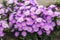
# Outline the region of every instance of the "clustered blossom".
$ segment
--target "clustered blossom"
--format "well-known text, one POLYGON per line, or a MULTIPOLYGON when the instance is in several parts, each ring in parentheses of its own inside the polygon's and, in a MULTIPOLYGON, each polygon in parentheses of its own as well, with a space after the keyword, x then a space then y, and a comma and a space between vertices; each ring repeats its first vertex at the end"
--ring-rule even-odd
MULTIPOLYGON (((37 2, 36 1, 36 0, 31 1, 33 0, 23 0, 23 2, 18 2, 17 0, 15 4, 17 5, 14 6, 14 10, 13 13, 10 14, 9 20, 10 22, 9 23, 11 26, 14 25, 14 29, 19 29, 17 30, 21 32, 22 31, 21 35, 24 36, 26 36, 28 32, 31 33, 35 33, 35 31, 38 35, 42 35, 43 32, 45 32, 48 36, 52 30, 53 31, 55 26, 55 22, 53 21, 54 17, 59 16, 60 16, 60 12, 53 11, 53 9, 58 10, 57 6, 53 5, 48 6, 50 7, 45 7, 42 5, 39 6, 37 2)), ((14 34, 16 35, 20 33, 18 33, 18 32, 14 34)), ((59 23, 58 22, 58 24, 59 24, 59 23)))
POLYGON ((2 18, 2 14, 4 16, 8 16, 6 15, 8 11, 9 10, 5 8, 3 4, 0 4, 0 20, 2 18))
MULTIPOLYGON (((7 9, 12 12, 10 13, 9 18, 9 25, 7 26, 6 24, 5 28, 9 26, 11 28, 12 28, 11 32, 15 32, 16 38, 17 37, 20 35, 25 36, 23 37, 27 36, 28 33, 37 33, 39 35, 43 35, 41 34, 46 33, 48 36, 51 32, 52 30, 53 32, 55 25, 56 27, 56 23, 53 21, 55 17, 59 17, 60 16, 60 12, 55 11, 58 10, 57 6, 55 5, 51 5, 48 7, 46 7, 42 5, 38 5, 37 1, 35 0, 31 1, 33 0, 22 0, 22 2, 20 2, 17 0, 11 0, 7 1, 7 7, 8 5, 7 9), (11 4, 13 4, 13 10, 10 8, 11 4), (16 33, 15 31, 17 28, 18 32, 17 30, 16 33), (53 9, 54 9, 54 10, 53 11, 53 9)), ((57 22, 57 26, 58 24, 60 27, 60 20, 58 20, 57 22)), ((3 28, 5 27, 3 26, 2 26, 3 28)), ((5 12, 6 12, 6 11, 5 10, 5 12)), ((3 25, 4 25, 4 24, 3 23, 3 25)))
POLYGON ((7 28, 9 28, 9 26, 6 21, 7 20, 1 20, 0 23, 0 37, 3 37, 5 33, 4 34, 4 29, 7 28))

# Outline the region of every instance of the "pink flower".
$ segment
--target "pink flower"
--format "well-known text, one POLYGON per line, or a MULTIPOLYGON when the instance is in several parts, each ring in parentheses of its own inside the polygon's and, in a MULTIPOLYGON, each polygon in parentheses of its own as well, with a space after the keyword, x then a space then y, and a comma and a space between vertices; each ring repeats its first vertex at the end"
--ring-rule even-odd
POLYGON ((34 33, 35 32, 38 32, 40 30, 38 29, 40 28, 37 27, 33 28, 34 33))
POLYGON ((30 3, 30 1, 25 1, 24 3, 25 5, 29 5, 30 3))
POLYGON ((54 12, 55 17, 56 16, 60 16, 60 12, 54 12))
POLYGON ((60 26, 60 20, 58 20, 56 21, 58 26, 60 26))
POLYGON ((42 22, 43 19, 39 17, 40 18, 36 18, 36 22, 42 22))
POLYGON ((30 15, 30 11, 26 10, 28 11, 24 11, 24 15, 27 15, 25 16, 30 15))
POLYGON ((42 35, 42 30, 40 30, 36 33, 39 35, 42 35))
POLYGON ((8 4, 12 4, 14 0, 8 0, 7 3, 8 4))
POLYGON ((51 32, 52 31, 46 31, 46 34, 49 36, 51 32))
POLYGON ((19 32, 15 32, 15 37, 18 37, 19 36, 19 32))
POLYGON ((24 31, 20 34, 24 37, 27 36, 27 32, 24 31))
POLYGON ((32 32, 32 27, 27 27, 27 31, 29 32, 32 32))

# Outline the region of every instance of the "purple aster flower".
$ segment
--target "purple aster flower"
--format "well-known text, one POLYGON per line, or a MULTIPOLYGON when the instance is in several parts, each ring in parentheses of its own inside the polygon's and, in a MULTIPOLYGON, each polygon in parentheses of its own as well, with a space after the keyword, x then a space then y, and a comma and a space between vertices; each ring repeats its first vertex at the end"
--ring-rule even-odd
POLYGON ((54 12, 55 17, 56 16, 60 16, 60 12, 54 12))
POLYGON ((37 24, 33 24, 37 26, 35 27, 41 27, 41 25, 40 24, 42 23, 35 23, 37 24))
POLYGON ((13 4, 13 1, 15 0, 8 0, 7 3, 8 4, 13 4))
POLYGON ((45 24, 46 23, 42 22, 40 24, 41 28, 43 28, 45 24))
POLYGON ((9 19, 11 22, 14 18, 14 13, 11 13, 9 17, 9 19))
POLYGON ((36 18, 36 22, 42 22, 43 19, 39 17, 40 18, 36 18))
POLYGON ((58 10, 58 7, 57 6, 52 4, 53 5, 51 5, 47 8, 53 9, 51 8, 56 8, 54 9, 58 10))
POLYGON ((31 7, 30 11, 33 13, 33 11, 34 13, 37 8, 35 7, 31 7))
POLYGON ((18 37, 19 36, 19 32, 15 32, 15 37, 18 37))
POLYGON ((45 32, 47 33, 46 34, 49 36, 51 32, 50 30, 45 32))
MULTIPOLYGON (((17 29, 18 27, 18 25, 14 25, 14 28, 17 29)), ((19 24, 19 26, 20 26, 20 25, 19 24)))
POLYGON ((6 20, 1 20, 3 21, 0 21, 2 25, 3 28, 9 28, 9 25, 8 25, 6 20))
POLYGON ((51 16, 47 16, 46 18, 45 16, 45 20, 49 23, 51 23, 53 18, 51 16), (49 21, 48 22, 48 20, 49 20, 49 21))
POLYGON ((0 32, 3 32, 4 29, 1 25, 0 28, 0 32))
POLYGON ((48 7, 52 8, 56 7, 56 5, 51 5, 48 7))
POLYGON ((24 15, 27 15, 25 16, 30 15, 30 11, 26 10, 28 11, 23 11, 24 13, 24 15))
POLYGON ((60 26, 60 20, 58 20, 56 21, 58 26, 60 26))
POLYGON ((42 30, 40 30, 36 33, 39 35, 42 35, 42 30))
POLYGON ((22 27, 22 23, 18 23, 18 21, 15 26, 20 27, 22 27))
POLYGON ((3 6, 3 4, 0 4, 0 8, 4 7, 3 6))
POLYGON ((28 21, 25 23, 28 25, 33 25, 34 21, 30 21, 32 20, 28 21))
POLYGON ((24 3, 25 5, 29 5, 30 3, 30 1, 25 1, 24 3))
POLYGON ((3 37, 4 35, 4 33, 2 32, 0 32, 0 37, 3 37))
POLYGON ((36 32, 40 30, 38 29, 40 28, 36 27, 32 29, 35 31, 33 32, 36 32))
POLYGON ((33 14, 34 13, 30 13, 34 15, 31 15, 31 18, 36 19, 37 19, 37 16, 33 14))
POLYGON ((60 14, 59 16, 56 17, 59 18, 60 18, 60 14))
POLYGON ((21 17, 16 21, 19 22, 23 22, 25 20, 23 19, 25 18, 21 17))
POLYGON ((14 7, 14 11, 18 10, 19 8, 20 7, 16 6, 14 7))
POLYGON ((24 37, 27 36, 27 32, 24 31, 20 34, 24 37))
POLYGON ((24 10, 25 9, 25 5, 24 5, 20 7, 19 6, 19 10, 24 10))
POLYGON ((22 26, 26 26, 26 22, 22 22, 22 26))
POLYGON ((36 0, 31 1, 33 0, 29 0, 32 5, 34 5, 38 4, 36 0))
POLYGON ((0 14, 6 15, 5 14, 5 9, 3 8, 1 9, 0 10, 0 14))
POLYGON ((36 12, 37 15, 41 14, 41 13, 40 9, 37 9, 36 12))
POLYGON ((32 32, 32 27, 27 27, 27 31, 29 32, 32 32))
POLYGON ((19 26, 18 31, 21 31, 24 30, 20 27, 19 26))
POLYGON ((56 26, 55 23, 56 22, 51 22, 50 25, 52 25, 54 28, 56 26))
POLYGON ((53 30, 55 28, 53 26, 49 24, 45 24, 43 28, 45 29, 43 30, 50 31, 48 30, 53 30))
POLYGON ((23 30, 27 30, 29 28, 27 26, 23 26, 22 28, 23 30))
POLYGON ((50 8, 48 11, 44 11, 45 16, 46 15, 49 15, 53 17, 54 17, 54 14, 52 10, 50 8))
POLYGON ((36 5, 38 6, 38 10, 39 8, 41 12, 42 11, 46 10, 46 7, 42 6, 44 5, 36 5), (44 8, 45 8, 45 9, 44 9, 44 8))

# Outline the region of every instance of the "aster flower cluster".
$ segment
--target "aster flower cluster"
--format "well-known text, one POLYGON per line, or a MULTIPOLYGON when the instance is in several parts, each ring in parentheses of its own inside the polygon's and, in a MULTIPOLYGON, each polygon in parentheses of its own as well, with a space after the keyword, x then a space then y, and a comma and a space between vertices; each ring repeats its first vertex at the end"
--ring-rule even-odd
POLYGON ((8 16, 6 15, 8 11, 9 10, 5 8, 3 4, 0 4, 0 19, 2 19, 2 16, 8 16))
POLYGON ((5 35, 4 30, 5 28, 9 28, 9 26, 6 21, 7 20, 1 20, 0 23, 0 37, 3 37, 5 35))
MULTIPOLYGON (((49 7, 46 7, 42 5, 38 5, 37 1, 35 0, 32 1, 32 0, 23 0, 20 2, 18 0, 9 0, 9 1, 7 1, 7 8, 6 8, 7 10, 3 11, 5 15, 5 12, 7 13, 8 12, 8 9, 10 11, 10 14, 9 14, 9 25, 6 22, 5 20, 2 20, 2 26, 1 27, 3 27, 1 29, 3 28, 4 29, 4 28, 12 28, 11 32, 15 32, 15 36, 18 37, 19 35, 22 35, 22 36, 27 36, 28 33, 37 33, 38 35, 42 35, 43 33, 46 33, 46 35, 49 35, 51 33, 51 31, 53 31, 55 26, 56 26, 56 22, 55 21, 53 21, 55 17, 59 17, 60 16, 60 12, 55 11, 58 10, 58 7, 56 5, 51 5, 49 7), (13 8, 11 8, 11 5, 13 6, 13 8), (15 31, 15 30, 18 30, 18 31, 15 31), (5 22, 3 23, 3 22, 5 22), (12 4, 13 4, 13 5, 12 4), (6 25, 5 24, 6 24, 6 25)), ((57 24, 60 26, 60 20, 57 21, 57 24)), ((0 5, 1 7, 2 5, 0 5)), ((2 10, 4 10, 4 8, 2 10)), ((0 13, 1 14, 1 12, 0 13)), ((4 31, 2 30, 2 31, 4 31)))
MULTIPOLYGON (((35 31, 38 35, 42 35, 43 32, 45 32, 48 36, 52 30, 53 31, 55 26, 55 22, 53 21, 54 17, 59 16, 60 16, 60 12, 55 12, 55 10, 58 10, 57 6, 53 5, 48 6, 50 7, 45 7, 42 5, 39 6, 37 2, 35 0, 31 1, 33 0, 28 0, 24 1, 24 0, 21 2, 15 1, 17 2, 13 4, 17 4, 14 6, 14 10, 13 13, 10 14, 9 18, 9 22, 10 26, 14 25, 14 27, 13 28, 18 30, 19 31, 20 31, 22 36, 26 36, 28 32, 31 33, 35 33, 35 31), (54 9, 54 10, 53 11, 53 9, 54 9)), ((18 36, 19 36, 19 32, 16 32, 15 35, 18 36)))
POLYGON ((8 8, 7 10, 2 3, 1 5, 0 3, 0 37, 3 37, 5 35, 4 30, 7 28, 9 28, 9 26, 6 19, 4 18, 7 17, 8 8))

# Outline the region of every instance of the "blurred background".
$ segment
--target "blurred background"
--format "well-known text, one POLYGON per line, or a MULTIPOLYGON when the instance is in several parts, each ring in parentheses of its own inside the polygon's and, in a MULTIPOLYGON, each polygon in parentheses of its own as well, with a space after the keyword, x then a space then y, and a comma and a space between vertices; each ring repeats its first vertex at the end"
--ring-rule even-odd
MULTIPOLYGON (((60 0, 38 0, 36 1, 40 4, 38 5, 45 5, 46 6, 50 4, 54 4, 58 1, 60 1, 60 0)), ((1 3, 4 1, 8 1, 6 0, 0 0, 0 4, 1 3)))

